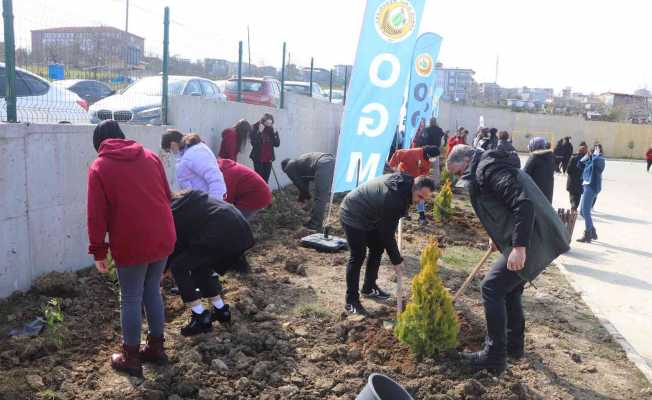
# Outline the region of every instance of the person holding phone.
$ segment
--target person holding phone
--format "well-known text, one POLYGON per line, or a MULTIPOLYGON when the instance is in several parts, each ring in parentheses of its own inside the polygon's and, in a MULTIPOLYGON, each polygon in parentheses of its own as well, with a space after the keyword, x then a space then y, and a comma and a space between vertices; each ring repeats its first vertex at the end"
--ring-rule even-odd
POLYGON ((580 215, 585 219, 585 231, 583 237, 577 240, 578 242, 587 243, 598 239, 597 233, 592 218, 592 209, 596 199, 602 188, 602 177, 605 167, 605 160, 603 156, 603 148, 601 144, 596 143, 592 153, 588 153, 579 161, 584 164, 584 170, 582 176, 583 193, 580 202, 580 215))
POLYGON ((255 171, 268 183, 272 168, 272 164, 275 159, 275 153, 274 148, 280 147, 280 138, 278 132, 274 127, 274 118, 270 113, 265 113, 260 120, 253 125, 250 137, 252 148, 249 158, 253 161, 255 171))

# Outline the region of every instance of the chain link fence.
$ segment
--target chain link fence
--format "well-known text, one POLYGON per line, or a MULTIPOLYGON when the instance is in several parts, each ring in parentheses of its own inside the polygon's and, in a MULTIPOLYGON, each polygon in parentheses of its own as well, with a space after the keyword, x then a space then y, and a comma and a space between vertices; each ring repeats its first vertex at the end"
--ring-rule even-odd
POLYGON ((0 68, 0 119, 9 122, 65 123, 96 123, 106 119, 143 124, 166 124, 168 96, 199 96, 224 101, 237 101, 274 107, 284 107, 284 93, 291 92, 313 97, 319 100, 343 103, 351 65, 322 66, 312 55, 292 54, 291 43, 278 45, 278 56, 273 59, 253 59, 249 26, 240 43, 229 43, 193 24, 175 18, 173 13, 166 26, 164 9, 150 9, 146 3, 122 0, 108 0, 109 7, 120 7, 126 1, 128 11, 124 29, 94 21, 84 13, 43 0, 34 0, 40 7, 28 7, 11 0, 3 0, 4 38, 0 68), (210 49, 220 54, 232 54, 232 57, 216 57, 210 49), (169 33, 166 45, 164 39, 166 28, 169 33), (129 30, 130 19, 136 30, 129 30), (167 91, 162 89, 166 80, 167 91))

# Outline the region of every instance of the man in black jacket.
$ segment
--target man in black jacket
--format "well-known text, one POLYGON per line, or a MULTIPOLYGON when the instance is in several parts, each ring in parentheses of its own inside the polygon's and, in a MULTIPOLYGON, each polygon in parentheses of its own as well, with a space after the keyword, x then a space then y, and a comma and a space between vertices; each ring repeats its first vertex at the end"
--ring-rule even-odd
POLYGON ((231 316, 228 304, 224 303, 220 295, 221 287, 218 280, 211 277, 213 271, 221 274, 233 269, 237 269, 245 264, 244 253, 254 245, 254 238, 248 223, 239 211, 232 205, 223 201, 211 198, 206 193, 198 191, 189 191, 175 194, 172 204, 172 211, 175 224, 177 239, 173 253, 168 259, 168 265, 178 286, 183 301, 191 310, 191 319, 188 325, 181 329, 181 335, 188 336, 208 332, 211 328, 213 321, 230 322, 231 316), (211 311, 204 308, 201 299, 210 299, 211 311))
POLYGON ((554 187, 555 158, 552 150, 547 148, 547 141, 542 137, 536 137, 531 139, 529 144, 530 156, 526 162, 524 170, 534 181, 552 204, 553 199, 554 187))
POLYGON ((465 145, 458 145, 450 154, 446 164, 449 172, 462 177, 462 181, 467 184, 473 208, 490 236, 492 249, 501 251, 501 255, 484 278, 481 286, 488 334, 484 349, 474 353, 461 353, 462 358, 475 370, 487 369, 498 374, 506 369, 506 356, 518 359, 524 354, 524 316, 521 299, 525 281, 532 281, 558 256, 568 250, 567 231, 543 194, 528 175, 519 169, 518 154, 496 150, 484 152, 465 145))
POLYGON ((310 152, 302 155, 294 159, 286 159, 282 161, 282 169, 288 176, 299 191, 299 196, 298 201, 303 202, 311 198, 309 187, 311 181, 314 181, 315 197, 310 220, 304 226, 309 229, 314 230, 321 230, 327 205, 328 205, 335 164, 335 159, 332 154, 316 152, 310 152))
POLYGON ((583 193, 583 177, 582 179, 585 164, 579 161, 586 155, 588 148, 586 143, 582 142, 578 148, 578 153, 572 156, 568 162, 567 173, 567 191, 569 192, 571 207, 573 210, 577 210, 579 206, 581 197, 583 193))
POLYGON ((401 274, 403 259, 395 239, 399 219, 406 214, 410 205, 429 199, 435 188, 434 180, 424 176, 414 178, 404 173, 395 173, 375 178, 361 185, 346 196, 341 205, 340 219, 346 235, 350 250, 350 256, 347 267, 346 278, 347 283, 346 308, 348 313, 367 315, 366 311, 360 302, 358 292, 361 267, 369 250, 362 294, 366 297, 387 300, 390 296, 378 287, 376 281, 383 251, 387 252, 397 274, 401 274))
POLYGON ((414 143, 415 147, 433 146, 440 147, 444 136, 444 132, 442 128, 437 125, 437 119, 433 117, 431 119, 428 127, 423 129, 419 133, 414 139, 414 143))

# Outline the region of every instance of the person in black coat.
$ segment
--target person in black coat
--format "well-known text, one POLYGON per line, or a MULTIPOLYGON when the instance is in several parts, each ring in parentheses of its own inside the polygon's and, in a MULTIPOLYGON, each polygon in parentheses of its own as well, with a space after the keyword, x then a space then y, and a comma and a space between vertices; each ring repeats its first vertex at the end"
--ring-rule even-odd
POLYGON ((498 136, 498 141, 496 146, 496 150, 504 151, 509 152, 516 152, 516 150, 511 141, 509 132, 505 131, 501 131, 498 136))
POLYGON ((560 153, 562 158, 561 163, 561 171, 567 174, 567 171, 570 159, 573 154, 573 146, 571 142, 571 138, 566 136, 563 140, 560 153))
POLYGON ((582 142, 578 148, 578 153, 572 156, 569 161, 567 171, 567 191, 569 192, 571 207, 574 211, 578 209, 583 191, 583 173, 585 165, 581 161, 588 151, 588 147, 585 142, 582 142))
POLYGON ((177 240, 173 254, 168 259, 168 264, 178 288, 183 301, 192 310, 190 323, 181 329, 181 335, 189 336, 210 331, 213 321, 230 322, 231 316, 228 304, 224 303, 220 295, 221 287, 218 280, 212 277, 213 271, 222 274, 233 269, 241 271, 249 269, 243 254, 254 245, 254 239, 249 224, 239 211, 232 205, 223 201, 211 198, 206 193, 199 191, 187 191, 173 195, 172 210, 177 236, 177 240), (210 299, 212 304, 211 311, 204 308, 201 299, 210 299))
POLYGON ((359 281, 361 268, 369 249, 362 293, 365 297, 385 300, 391 297, 377 286, 376 282, 383 252, 387 252, 398 276, 401 274, 403 261, 395 236, 399 220, 408 213, 409 206, 427 200, 435 189, 435 182, 428 177, 422 176, 415 178, 403 173, 395 173, 377 177, 359 186, 347 194, 340 207, 340 218, 350 250, 350 254, 346 274, 347 287, 345 308, 348 313, 366 315, 366 311, 359 299, 359 281))
POLYGON ((442 128, 437 125, 437 119, 433 117, 431 119, 428 127, 421 130, 418 134, 414 139, 414 147, 418 147, 433 146, 440 147, 444 136, 444 132, 442 128))
POLYGON ((555 159, 552 150, 545 148, 548 147, 545 139, 541 137, 534 137, 529 144, 530 155, 524 167, 524 171, 530 176, 552 204, 554 185, 555 159))
POLYGON ((274 127, 274 118, 270 113, 265 113, 260 121, 256 122, 252 127, 250 138, 252 149, 250 154, 250 158, 254 164, 254 170, 268 183, 271 172, 273 160, 275 162, 275 153, 274 148, 280 147, 280 139, 278 131, 274 127))

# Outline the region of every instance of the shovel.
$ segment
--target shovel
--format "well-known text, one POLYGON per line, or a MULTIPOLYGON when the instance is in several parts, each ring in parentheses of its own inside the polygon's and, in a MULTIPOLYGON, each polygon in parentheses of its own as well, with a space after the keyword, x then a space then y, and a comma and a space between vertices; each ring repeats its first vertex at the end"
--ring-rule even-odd
POLYGON ((464 292, 466 288, 477 274, 481 268, 485 263, 491 255, 493 250, 489 248, 483 257, 468 276, 461 287, 455 294, 453 298, 454 303, 459 297, 464 292))

